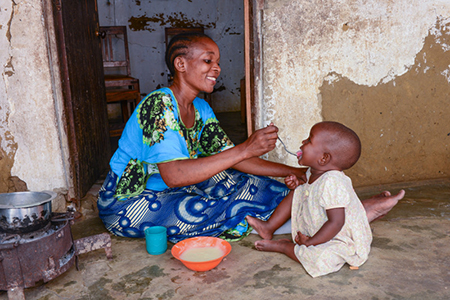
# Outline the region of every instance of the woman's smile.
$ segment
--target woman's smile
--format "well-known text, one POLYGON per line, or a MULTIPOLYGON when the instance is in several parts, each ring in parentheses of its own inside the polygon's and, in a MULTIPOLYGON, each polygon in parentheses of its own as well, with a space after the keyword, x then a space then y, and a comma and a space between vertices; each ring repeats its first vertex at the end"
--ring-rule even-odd
POLYGON ((217 79, 216 77, 208 76, 206 78, 211 81, 214 83, 212 84, 215 84, 217 79))

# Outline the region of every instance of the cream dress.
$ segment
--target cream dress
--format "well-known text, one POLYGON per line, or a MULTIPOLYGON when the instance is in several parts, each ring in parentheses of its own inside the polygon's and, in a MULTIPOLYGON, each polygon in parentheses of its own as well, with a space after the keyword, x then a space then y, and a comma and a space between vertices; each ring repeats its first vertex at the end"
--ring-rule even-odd
MULTIPOLYGON (((294 193, 292 207, 292 237, 294 241, 298 231, 308 236, 313 236, 327 220, 326 209, 345 207, 345 224, 339 233, 328 242, 315 246, 295 245, 295 254, 307 272, 313 277, 320 276, 337 271, 346 263, 352 266, 360 266, 367 260, 372 240, 372 234, 363 205, 354 191, 350 178, 340 171, 328 171, 311 184, 306 183, 297 187, 294 193)), ((307 175, 308 181, 311 174, 308 168, 307 175)))

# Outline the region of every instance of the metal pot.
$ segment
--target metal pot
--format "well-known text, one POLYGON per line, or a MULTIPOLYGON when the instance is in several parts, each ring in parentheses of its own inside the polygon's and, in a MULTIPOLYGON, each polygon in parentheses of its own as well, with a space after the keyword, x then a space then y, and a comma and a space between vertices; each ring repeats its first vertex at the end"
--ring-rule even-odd
POLYGON ((0 194, 0 233, 11 233, 18 234, 31 232, 42 228, 46 226, 50 220, 51 212, 51 201, 58 195, 51 191, 44 191, 42 192, 20 192, 0 194))

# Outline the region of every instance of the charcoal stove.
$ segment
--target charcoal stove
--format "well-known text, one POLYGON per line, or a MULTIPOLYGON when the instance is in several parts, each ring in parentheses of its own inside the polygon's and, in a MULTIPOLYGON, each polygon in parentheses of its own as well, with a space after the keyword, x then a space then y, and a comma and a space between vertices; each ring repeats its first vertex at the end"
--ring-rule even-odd
POLYGON ((77 266, 78 255, 99 249, 104 248, 108 259, 112 259, 111 240, 109 233, 104 233, 75 240, 73 240, 71 229, 71 224, 73 224, 73 214, 69 212, 65 213, 52 213, 49 223, 44 227, 38 230, 22 234, 0 233, 0 290, 7 290, 9 299, 25 299, 24 294, 24 288, 34 287, 40 281, 47 282, 57 277, 69 269, 75 263, 77 266))

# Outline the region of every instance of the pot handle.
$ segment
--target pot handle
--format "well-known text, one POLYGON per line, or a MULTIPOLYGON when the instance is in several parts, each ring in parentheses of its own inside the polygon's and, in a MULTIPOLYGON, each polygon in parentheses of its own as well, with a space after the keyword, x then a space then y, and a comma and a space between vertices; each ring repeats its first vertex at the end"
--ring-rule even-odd
POLYGON ((0 240, 0 250, 8 250, 16 248, 19 245, 20 235, 16 234, 14 234, 0 240), (4 242, 6 240, 11 240, 9 239, 14 239, 14 242, 6 243, 1 243, 4 242))
POLYGON ((0 244, 0 250, 10 250, 16 248, 18 245, 18 243, 9 243, 7 244, 0 244))

